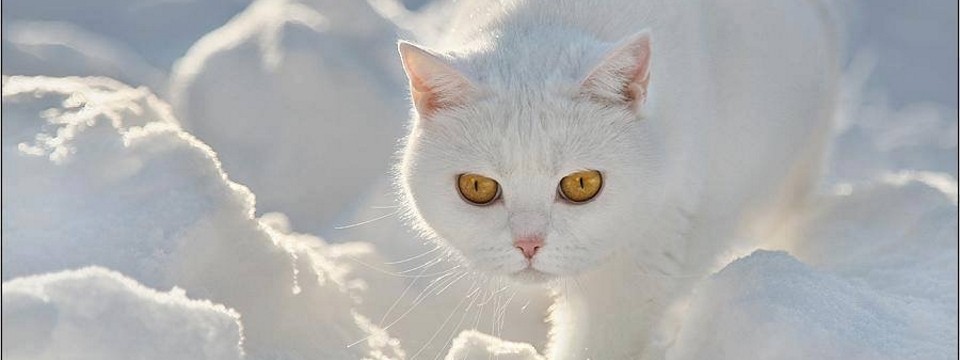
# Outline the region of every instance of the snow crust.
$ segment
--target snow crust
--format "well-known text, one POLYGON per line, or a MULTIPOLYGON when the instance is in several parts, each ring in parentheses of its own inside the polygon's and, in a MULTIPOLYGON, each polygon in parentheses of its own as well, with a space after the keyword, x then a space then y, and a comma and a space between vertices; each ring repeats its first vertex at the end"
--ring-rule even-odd
POLYGON ((76 358, 80 354, 85 358, 116 359, 150 358, 185 359, 236 359, 243 356, 243 339, 239 313, 208 300, 189 300, 179 288, 164 293, 150 289, 119 273, 99 267, 88 267, 77 270, 22 277, 3 283, 3 358, 8 359, 53 359, 76 358))

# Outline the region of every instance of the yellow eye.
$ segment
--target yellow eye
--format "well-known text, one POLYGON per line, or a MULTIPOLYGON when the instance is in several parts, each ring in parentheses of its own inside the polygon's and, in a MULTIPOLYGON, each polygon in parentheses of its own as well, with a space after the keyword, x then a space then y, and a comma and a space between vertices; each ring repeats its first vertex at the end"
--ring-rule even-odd
POLYGON ((599 192, 602 187, 602 176, 600 172, 595 170, 587 170, 575 172, 561 179, 558 188, 560 195, 565 199, 572 203, 584 203, 594 198, 599 192))
POLYGON ((494 180, 480 175, 467 173, 459 175, 458 180, 458 190, 464 200, 474 205, 486 205, 491 203, 499 197, 500 193, 499 184, 494 180))

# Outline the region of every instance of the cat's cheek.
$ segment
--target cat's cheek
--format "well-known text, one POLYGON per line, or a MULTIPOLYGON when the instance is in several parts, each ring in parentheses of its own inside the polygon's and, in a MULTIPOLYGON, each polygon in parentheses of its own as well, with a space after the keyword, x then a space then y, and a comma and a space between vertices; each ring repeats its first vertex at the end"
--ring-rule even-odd
POLYGON ((502 207, 497 204, 481 207, 468 204, 456 196, 455 201, 446 199, 457 195, 449 193, 442 197, 435 193, 430 193, 429 197, 421 197, 417 203, 422 219, 429 224, 440 243, 461 256, 470 267, 484 272, 495 272, 501 269, 510 268, 517 259, 510 258, 513 253, 509 232, 505 224, 502 207))
POLYGON ((482 243, 477 246, 471 247, 465 247, 462 253, 467 266, 471 269, 492 276, 509 276, 517 272, 526 268, 526 262, 520 254, 511 248, 482 243))

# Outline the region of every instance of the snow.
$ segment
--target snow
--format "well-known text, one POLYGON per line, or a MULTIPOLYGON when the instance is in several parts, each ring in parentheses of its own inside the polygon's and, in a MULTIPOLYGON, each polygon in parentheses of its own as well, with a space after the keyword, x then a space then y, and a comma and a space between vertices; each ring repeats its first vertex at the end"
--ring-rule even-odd
POLYGON ((315 237, 284 234, 253 218, 253 195, 244 187, 228 181, 211 149, 179 129, 167 106, 143 88, 133 89, 107 79, 8 77, 3 83, 3 242, 2 263, 4 282, 16 277, 96 265, 115 270, 150 288, 160 289, 181 288, 189 298, 207 299, 235 309, 243 318, 245 353, 258 358, 285 357, 347 358, 363 356, 394 356, 400 352, 394 341, 354 310, 356 282, 348 277, 347 267, 332 262, 323 251, 323 241, 315 237), (345 345, 369 336, 369 340, 349 348, 345 345))
POLYGON ((864 102, 837 137, 833 161, 825 189, 808 212, 799 219, 799 234, 793 242, 779 245, 789 252, 759 250, 732 262, 697 286, 680 319, 680 330, 665 356, 670 359, 730 359, 753 358, 801 359, 948 359, 956 357, 958 332, 958 224, 956 162, 957 151, 956 116, 946 118, 930 104, 912 106, 897 112, 864 102))
POLYGON ((957 301, 957 257, 958 241, 957 181, 941 174, 934 178, 929 174, 905 173, 895 177, 891 176, 872 184, 852 187, 822 200, 809 216, 800 236, 803 240, 790 247, 790 253, 813 267, 865 284, 876 290, 893 295, 938 301, 955 314, 957 301))
POLYGON ((850 282, 810 268, 783 252, 757 251, 751 255, 731 263, 700 287, 686 315, 687 320, 667 358, 672 359, 740 359, 747 358, 808 359, 944 359, 954 357, 957 346, 956 316, 952 316, 942 307, 917 298, 903 298, 877 291, 864 284, 850 282))
POLYGON ((239 314, 233 310, 206 300, 190 300, 178 288, 165 293, 152 290, 116 272, 99 267, 89 267, 76 270, 17 278, 3 283, 3 359, 52 359, 75 358, 82 353, 84 358, 117 359, 150 358, 183 359, 236 359, 243 356, 243 337, 239 314))
POLYGON ((260 212, 281 211, 289 217, 295 229, 316 232, 336 225, 332 222, 379 179, 388 176, 392 157, 408 116, 403 77, 397 65, 394 28, 363 1, 300 2, 293 0, 258 0, 242 13, 223 26, 200 39, 176 65, 171 76, 171 101, 185 128, 216 149, 226 171, 257 194, 260 212))
MULTIPOLYGON (((364 358, 539 359, 548 337, 544 319, 552 298, 541 289, 518 287, 477 277, 410 231, 399 217, 389 177, 391 160, 409 113, 394 46, 397 37, 427 39, 448 29, 450 3, 316 0, 97 1, 20 0, 3 2, 2 257, 4 358, 186 358, 319 359, 364 358)), ((844 107, 823 189, 812 210, 796 219, 800 235, 794 241, 748 250, 699 283, 691 296, 679 305, 664 357, 673 359, 716 358, 940 359, 956 357, 958 286, 956 32, 956 4, 945 0, 907 7, 892 0, 844 4, 851 37, 844 107)))
POLYGON ((451 351, 447 354, 446 359, 473 360, 488 359, 492 357, 503 360, 541 360, 543 359, 532 346, 528 344, 503 341, 495 337, 475 331, 469 330, 461 333, 453 342, 451 351))

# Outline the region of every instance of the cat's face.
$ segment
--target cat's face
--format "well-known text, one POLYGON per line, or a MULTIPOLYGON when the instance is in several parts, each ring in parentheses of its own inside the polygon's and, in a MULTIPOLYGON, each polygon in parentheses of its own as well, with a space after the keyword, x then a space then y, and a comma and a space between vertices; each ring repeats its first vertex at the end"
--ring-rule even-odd
MULTIPOLYGON (((618 94, 611 99, 597 98, 606 94, 587 94, 582 87, 591 80, 534 92, 492 89, 447 72, 437 75, 436 71, 453 71, 438 63, 422 64, 438 58, 416 58, 432 54, 401 46, 419 116, 409 137, 400 169, 400 181, 417 226, 457 252, 474 269, 527 282, 538 282, 587 271, 637 239, 637 233, 657 208, 655 141, 644 136, 649 119, 638 118, 635 105, 644 99, 618 94), (459 83, 426 83, 429 76, 459 83), (437 88, 454 89, 460 93, 436 94, 437 88)), ((638 94, 646 94, 646 69, 642 69, 643 89, 623 89, 638 94)), ((625 78, 622 86, 632 86, 636 76, 625 78)), ((619 74, 601 66, 594 70, 619 74)))

